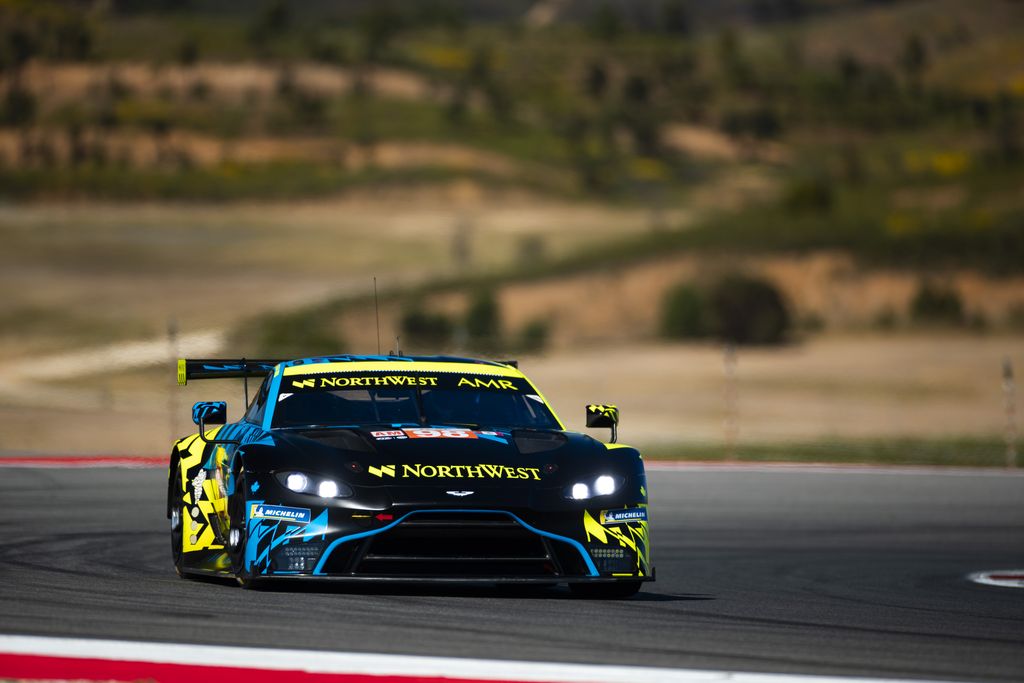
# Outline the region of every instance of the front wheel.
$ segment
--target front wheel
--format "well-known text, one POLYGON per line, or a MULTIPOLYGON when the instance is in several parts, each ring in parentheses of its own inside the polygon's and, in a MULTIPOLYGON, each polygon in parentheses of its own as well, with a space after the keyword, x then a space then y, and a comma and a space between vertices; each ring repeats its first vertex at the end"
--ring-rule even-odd
POLYGON ((175 570, 179 576, 183 576, 183 532, 184 508, 180 483, 182 479, 181 462, 176 459, 177 464, 169 490, 169 508, 171 552, 175 570))
POLYGON ((251 587, 251 579, 246 575, 244 563, 245 559, 247 536, 246 513, 246 486, 244 469, 240 468, 234 475, 234 489, 228 500, 227 508, 229 525, 226 536, 228 557, 230 562, 230 570, 242 587, 251 587))
POLYGON ((621 581, 612 583, 577 583, 569 584, 571 592, 578 597, 588 599, 622 599, 631 597, 639 591, 642 585, 642 581, 621 581))

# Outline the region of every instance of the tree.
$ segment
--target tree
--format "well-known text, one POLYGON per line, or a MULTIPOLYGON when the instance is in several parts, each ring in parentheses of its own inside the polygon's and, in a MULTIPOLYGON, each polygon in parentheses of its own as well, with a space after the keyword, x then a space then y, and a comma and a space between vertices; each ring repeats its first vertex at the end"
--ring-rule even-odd
POLYGON ((418 18, 420 22, 429 25, 434 25, 442 27, 454 38, 463 38, 467 25, 467 20, 463 6, 450 1, 431 0, 421 5, 418 18))
POLYGON ((450 89, 450 98, 445 109, 445 113, 448 120, 453 124, 457 125, 464 122, 468 108, 468 104, 470 92, 468 84, 463 80, 461 80, 450 89))
POLYGON ((694 339, 706 337, 711 331, 705 296, 700 290, 688 282, 683 282, 669 290, 663 299, 660 328, 662 336, 669 339, 694 339))
POLYGON ((863 74, 863 67, 860 61, 854 56, 848 52, 844 52, 839 57, 837 61, 837 66, 841 80, 846 88, 851 88, 858 84, 863 74))
POLYGON ((481 350, 489 350, 495 348, 499 343, 501 334, 500 307, 494 292, 488 289, 478 291, 474 296, 466 312, 465 325, 466 331, 470 344, 481 350))
POLYGON ((620 123, 628 129, 633 140, 636 152, 645 156, 658 156, 662 153, 661 139, 662 113, 658 107, 652 106, 652 85, 647 77, 639 74, 632 74, 627 77, 622 89, 623 102, 619 116, 620 123))
POLYGON ((10 59, 9 63, 15 74, 19 74, 24 65, 40 52, 40 45, 35 35, 27 27, 15 25, 7 34, 7 52, 10 59))
POLYGON ((290 29, 291 21, 291 12, 286 0, 274 0, 266 9, 263 16, 263 22, 268 29, 278 33, 285 33, 290 29))
POLYGON ((320 34, 316 34, 307 40, 308 46, 308 54, 312 60, 326 64, 338 65, 346 63, 347 58, 345 46, 342 42, 320 34))
POLYGON ((661 5, 661 27, 664 33, 680 37, 687 36, 691 33, 691 20, 685 3, 681 0, 669 0, 661 5))
POLYGON ((633 105, 645 105, 649 102, 651 88, 649 82, 646 77, 636 74, 631 74, 627 79, 623 87, 623 94, 628 104, 633 105))
POLYGON ((12 82, 4 98, 1 120, 8 125, 19 126, 29 126, 35 119, 37 104, 35 96, 28 90, 12 82))
POLYGON ((944 325, 959 326, 964 324, 965 320, 962 300, 957 290, 950 287, 945 287, 937 283, 927 281, 920 284, 911 303, 911 315, 915 322, 931 325, 944 325))
POLYGON ((589 97, 595 100, 602 99, 607 89, 609 79, 605 64, 599 61, 595 61, 588 65, 585 77, 585 89, 589 97))
POLYGON ((91 55, 93 46, 93 36, 91 28, 83 16, 76 13, 69 13, 57 26, 55 30, 55 51, 58 59, 67 60, 85 60, 91 55))
POLYGON ((997 99, 991 128, 992 142, 996 158, 1000 161, 1008 163, 1017 161, 1024 156, 1024 145, 1022 141, 1020 118, 1020 107, 1012 96, 1004 92, 997 99))
POLYGON ((900 62, 909 82, 914 86, 919 86, 923 74, 928 64, 928 57, 927 46, 919 35, 915 33, 907 37, 903 49, 900 62))
POLYGON ((743 57, 740 41, 740 36, 735 29, 730 27, 723 30, 719 33, 717 41, 717 55, 721 72, 728 81, 734 86, 742 87, 750 85, 753 78, 753 73, 749 65, 743 57))
POLYGON ((177 62, 183 66, 192 66, 196 64, 200 57, 200 49, 198 39, 194 36, 186 36, 179 44, 177 50, 177 62))
POLYGON ((791 22, 800 20, 809 12, 803 0, 755 0, 752 7, 753 19, 758 23, 791 22))
POLYGON ((790 315, 780 292, 768 281, 743 275, 730 275, 718 282, 710 293, 711 311, 714 318, 713 328, 718 339, 737 344, 779 344, 785 340, 791 326, 790 315))
POLYGON ((400 33, 404 26, 403 17, 386 2, 374 2, 369 9, 360 15, 358 21, 358 27, 363 37, 364 56, 367 62, 373 63, 379 60, 381 56, 387 49, 394 38, 400 33))
POLYGON ((588 26, 591 35, 600 40, 607 43, 612 43, 618 40, 625 31, 624 21, 619 11, 607 2, 603 2, 591 17, 588 26))
POLYGON ((286 0, 273 0, 259 15, 249 29, 247 37, 251 45, 258 50, 263 51, 267 43, 287 33, 291 26, 291 12, 286 0))
POLYGON ((402 337, 408 344, 425 348, 439 348, 450 344, 454 330, 454 325, 449 317, 441 313, 435 313, 424 309, 422 302, 411 302, 407 307, 401 318, 400 325, 402 337))

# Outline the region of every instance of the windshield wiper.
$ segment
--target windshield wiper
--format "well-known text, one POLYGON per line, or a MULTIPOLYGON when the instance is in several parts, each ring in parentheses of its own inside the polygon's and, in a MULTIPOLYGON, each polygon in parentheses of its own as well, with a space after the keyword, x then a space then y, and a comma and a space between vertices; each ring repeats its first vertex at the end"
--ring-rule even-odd
POLYGON ((274 427, 274 429, 285 430, 297 430, 320 429, 357 429, 359 425, 343 424, 307 424, 305 425, 291 425, 279 427, 274 427))
POLYGON ((482 428, 481 424, 475 423, 462 422, 440 421, 436 422, 431 420, 432 425, 438 427, 464 427, 470 429, 474 429, 478 430, 482 428))

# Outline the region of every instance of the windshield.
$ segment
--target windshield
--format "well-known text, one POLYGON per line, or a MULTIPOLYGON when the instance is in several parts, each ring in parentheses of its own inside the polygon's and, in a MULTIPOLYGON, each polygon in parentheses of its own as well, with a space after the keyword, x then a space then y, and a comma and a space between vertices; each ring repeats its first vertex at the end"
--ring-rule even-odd
POLYGON ((363 374, 345 373, 293 379, 282 383, 272 421, 273 428, 301 427, 313 425, 330 426, 355 425, 464 426, 470 427, 550 429, 561 429, 556 419, 532 386, 523 379, 455 374, 447 375, 367 373, 363 374))

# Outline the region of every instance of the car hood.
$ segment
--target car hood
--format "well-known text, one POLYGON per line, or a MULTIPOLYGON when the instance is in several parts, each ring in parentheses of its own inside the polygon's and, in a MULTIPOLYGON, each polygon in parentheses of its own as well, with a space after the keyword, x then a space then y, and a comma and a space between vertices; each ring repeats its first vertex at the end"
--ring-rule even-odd
POLYGON ((366 486, 442 484, 471 482, 478 486, 553 485, 598 469, 631 469, 632 460, 622 451, 609 451, 605 445, 585 435, 568 432, 524 430, 474 430, 452 427, 434 428, 356 428, 284 430, 274 433, 277 456, 264 461, 275 469, 283 469, 282 464, 325 474, 339 474, 353 484, 366 486))
POLYGON ((412 430, 385 428, 309 429, 272 431, 272 445, 264 442, 244 448, 246 468, 254 473, 293 470, 339 478, 355 488, 355 497, 335 502, 336 506, 383 510, 393 506, 436 505, 443 500, 455 507, 555 510, 574 506, 564 495, 567 485, 608 473, 624 484, 616 495, 607 497, 606 506, 645 498, 642 460, 634 449, 623 447, 612 449, 586 435, 569 432, 524 430, 474 430, 473 434, 436 434, 457 429, 412 430))

